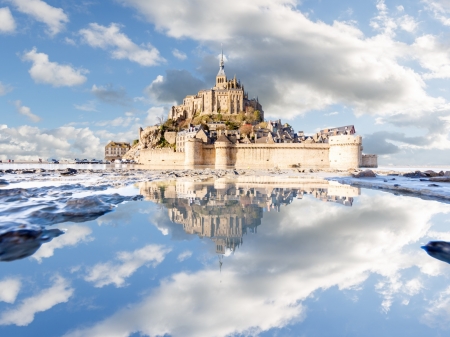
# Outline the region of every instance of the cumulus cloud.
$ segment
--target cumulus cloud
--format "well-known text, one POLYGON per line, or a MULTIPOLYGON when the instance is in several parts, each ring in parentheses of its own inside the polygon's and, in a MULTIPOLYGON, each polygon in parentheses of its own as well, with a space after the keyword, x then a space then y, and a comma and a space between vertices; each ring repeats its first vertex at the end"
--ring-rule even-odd
POLYGON ((2 301, 8 303, 14 303, 19 292, 21 287, 21 282, 19 279, 15 278, 6 278, 2 280, 0 280, 0 301, 2 301))
POLYGON ((57 8, 49 5, 45 2, 41 0, 9 0, 15 6, 17 10, 32 17, 37 21, 46 24, 48 29, 47 32, 51 37, 57 34, 65 28, 65 24, 69 22, 69 18, 68 17, 61 8, 57 8))
POLYGON ((174 56, 178 59, 180 60, 184 60, 188 57, 187 56, 184 52, 179 51, 178 49, 174 49, 172 52, 173 56, 174 56))
POLYGON ((35 160, 39 157, 43 158, 50 157, 64 158, 85 157, 101 157, 104 152, 101 140, 88 128, 76 128, 72 126, 65 126, 54 129, 43 129, 26 125, 15 128, 5 128, 1 130, 0 139, 0 145, 2 149, 0 159, 5 159, 13 157, 17 159, 28 160, 35 160))
POLYGON ((68 86, 74 86, 83 84, 87 79, 84 75, 90 72, 84 68, 76 69, 69 65, 61 65, 55 62, 50 62, 47 54, 43 53, 38 53, 36 48, 34 48, 30 51, 24 53, 23 60, 32 62, 33 63, 29 73, 35 82, 38 83, 50 84, 55 87, 68 86))
POLYGON ((439 20, 442 24, 446 26, 450 26, 450 16, 449 18, 450 10, 450 2, 447 0, 421 0, 426 4, 426 8, 434 15, 435 19, 439 20))
POLYGON ((180 104, 186 95, 195 93, 206 87, 206 84, 201 80, 191 75, 190 71, 184 70, 166 70, 166 76, 159 76, 143 91, 155 101, 159 103, 176 103, 180 104))
POLYGON ((98 86, 94 84, 92 87, 91 92, 96 98, 103 102, 114 105, 119 105, 126 106, 130 104, 131 100, 127 95, 126 90, 122 87, 115 89, 113 85, 109 84, 105 86, 98 86))
POLYGON ((14 32, 16 28, 16 24, 14 19, 8 7, 2 7, 4 8, 0 8, 0 33, 9 33, 14 32))
POLYGON ((91 236, 92 230, 89 226, 73 225, 65 225, 63 226, 57 226, 57 228, 65 230, 65 234, 59 237, 55 238, 51 241, 41 246, 39 250, 34 254, 31 257, 41 263, 43 258, 48 258, 53 256, 55 250, 70 246, 75 246, 81 243, 85 242, 89 242, 95 240, 91 236))
POLYGON ((44 289, 34 296, 26 298, 15 308, 3 312, 0 316, 0 325, 9 325, 14 324, 18 326, 25 326, 31 323, 34 319, 35 314, 48 310, 58 304, 67 302, 72 295, 73 295, 74 289, 70 287, 69 281, 60 276, 54 277, 53 284, 50 288, 44 289))
POLYGON ((32 113, 30 108, 22 105, 21 101, 20 100, 16 100, 14 103, 16 107, 16 111, 21 114, 27 117, 32 121, 36 123, 42 120, 41 119, 39 116, 38 116, 32 113))
POLYGON ((93 282, 96 287, 102 287, 113 283, 117 287, 124 286, 126 278, 130 277, 136 270, 145 265, 150 265, 154 267, 161 263, 165 257, 171 250, 170 249, 160 245, 148 245, 132 252, 121 252, 117 253, 116 262, 109 261, 105 263, 100 263, 88 269, 88 272, 84 279, 89 282, 93 282))
POLYGON ((192 252, 188 250, 183 252, 178 255, 177 260, 181 262, 191 257, 192 256, 192 252))
POLYGON ((435 36, 428 34, 417 38, 412 46, 414 49, 416 57, 419 61, 421 66, 430 72, 424 74, 424 79, 441 78, 450 78, 450 45, 447 43, 443 43, 435 36))
POLYGON ((113 59, 126 59, 144 66, 154 66, 166 61, 160 55, 158 50, 148 43, 139 46, 133 42, 132 42, 130 38, 120 31, 121 26, 112 22, 109 27, 103 26, 96 23, 91 23, 88 28, 79 30, 79 34, 81 35, 84 42, 95 48, 99 48, 110 51, 110 54, 113 59))
POLYGON ((139 303, 133 304, 88 328, 82 328, 64 335, 69 337, 88 336, 128 336, 135 333, 152 336, 199 336, 255 335, 273 328, 282 328, 293 322, 301 321, 305 316, 304 300, 315 296, 315 292, 333 288, 353 290, 368 286, 364 282, 371 276, 371 281, 380 280, 376 289, 381 296, 380 307, 388 311, 393 302, 402 302, 421 293, 424 286, 418 277, 411 277, 411 272, 415 271, 427 275, 446 275, 446 265, 431 258, 419 249, 411 249, 411 244, 418 246, 431 226, 431 218, 438 213, 449 213, 445 204, 428 202, 419 199, 386 195, 363 195, 358 207, 350 208, 328 204, 327 212, 323 212, 323 205, 309 198, 296 201, 275 216, 269 212, 265 213, 262 225, 265 231, 258 231, 256 240, 246 237, 245 250, 240 250, 230 259, 225 259, 220 275, 216 263, 196 272, 179 272, 166 279, 139 303), (259 315, 246 315, 257 307, 259 315), (364 218, 364 227, 359 220, 364 218))
POLYGON ((12 87, 10 85, 6 85, 1 82, 0 83, 0 96, 2 96, 6 94, 11 91, 12 91, 12 87))
MULTIPOLYGON (((228 60, 225 70, 231 78, 235 73, 241 77, 246 89, 252 90, 249 97, 258 94, 267 116, 292 117, 311 111, 320 110, 335 104, 350 106, 357 115, 363 114, 389 116, 400 115, 417 118, 450 109, 448 102, 444 98, 428 95, 426 85, 420 73, 399 63, 399 59, 407 58, 414 54, 408 44, 395 40, 395 32, 403 23, 404 29, 412 30, 414 26, 406 16, 399 25, 396 18, 391 18, 383 1, 377 2, 378 14, 372 21, 378 33, 374 36, 366 37, 363 32, 353 25, 345 22, 335 21, 331 24, 311 20, 293 5, 293 1, 283 0, 247 1, 231 0, 230 4, 218 11, 213 3, 206 0, 169 0, 164 2, 137 0, 124 0, 123 2, 139 10, 157 29, 174 38, 191 38, 212 50, 220 48, 217 41, 223 41, 228 60), (177 20, 173 20, 173 8, 177 8, 177 20), (197 8, 202 8, 202 14, 198 15, 197 8), (255 26, 254 22, 262 23, 255 26)), ((199 70, 209 85, 213 84, 218 68, 218 59, 206 55, 199 70)), ((165 79, 160 77, 154 85, 161 84, 165 79)), ((181 92, 169 98, 179 97, 181 92)))

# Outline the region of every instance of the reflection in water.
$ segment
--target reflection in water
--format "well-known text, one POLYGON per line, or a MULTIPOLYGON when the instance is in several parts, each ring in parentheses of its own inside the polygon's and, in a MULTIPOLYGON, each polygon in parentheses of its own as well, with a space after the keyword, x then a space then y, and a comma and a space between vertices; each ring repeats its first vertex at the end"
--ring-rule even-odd
POLYGON ((163 183, 159 182, 140 183, 140 194, 145 196, 147 200, 162 204, 168 209, 169 219, 174 223, 181 224, 186 233, 210 238, 215 242, 217 254, 224 254, 235 251, 243 242, 242 236, 249 233, 257 233, 257 227, 261 225, 264 210, 279 212, 282 205, 286 206, 292 203, 294 199, 302 199, 305 194, 309 194, 325 202, 333 202, 352 207, 354 196, 360 195, 360 190, 354 187, 335 184, 329 185, 325 183, 312 185, 304 184, 294 188, 283 188, 263 185, 258 187, 252 186, 228 184, 218 184, 214 185, 188 182, 163 183))
POLYGON ((420 247, 422 248, 431 256, 436 259, 440 260, 444 262, 450 263, 450 244, 449 242, 441 241, 432 241, 428 243, 427 244, 427 245, 420 247))
POLYGON ((58 229, 44 229, 39 226, 23 226, 19 227, 12 227, 0 230, 0 261, 12 261, 30 256, 38 250, 42 244, 48 242, 64 233, 64 232, 58 229))

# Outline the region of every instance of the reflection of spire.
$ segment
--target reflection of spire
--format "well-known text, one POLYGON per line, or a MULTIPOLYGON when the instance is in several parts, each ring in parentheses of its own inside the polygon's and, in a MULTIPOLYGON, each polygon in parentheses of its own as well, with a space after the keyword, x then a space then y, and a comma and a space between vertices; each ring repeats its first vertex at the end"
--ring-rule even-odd
POLYGON ((219 271, 221 274, 221 268, 223 264, 222 259, 223 259, 223 255, 218 255, 219 259, 219 271))

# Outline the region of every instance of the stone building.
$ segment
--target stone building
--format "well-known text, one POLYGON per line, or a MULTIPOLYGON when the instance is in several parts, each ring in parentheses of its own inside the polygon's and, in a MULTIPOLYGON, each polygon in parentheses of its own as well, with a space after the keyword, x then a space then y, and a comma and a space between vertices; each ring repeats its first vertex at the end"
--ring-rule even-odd
POLYGON ((122 156, 126 154, 130 149, 131 147, 129 143, 122 142, 118 142, 110 141, 105 147, 105 160, 118 160, 122 159, 122 156))
POLYGON ((177 106, 173 106, 169 114, 169 119, 180 120, 192 119, 197 112, 202 115, 211 114, 237 114, 241 112, 247 112, 256 110, 260 111, 260 115, 262 120, 264 119, 264 113, 258 98, 249 99, 248 94, 244 89, 244 85, 237 79, 235 75, 233 79, 228 79, 225 73, 224 67, 223 52, 222 53, 219 71, 216 77, 216 82, 214 87, 208 90, 201 90, 195 95, 189 95, 184 98, 182 104, 177 106))

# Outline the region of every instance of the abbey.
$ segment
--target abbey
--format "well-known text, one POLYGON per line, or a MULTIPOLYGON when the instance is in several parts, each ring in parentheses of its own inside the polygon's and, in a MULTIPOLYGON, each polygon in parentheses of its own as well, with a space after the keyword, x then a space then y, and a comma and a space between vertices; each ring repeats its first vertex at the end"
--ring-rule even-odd
POLYGON ((192 119, 196 113, 205 114, 237 114, 241 112, 248 112, 249 109, 259 111, 263 120, 264 117, 262 107, 259 103, 257 98, 248 99, 248 93, 245 92, 244 87, 236 77, 232 79, 227 79, 224 68, 223 51, 222 53, 219 71, 216 77, 216 82, 214 87, 208 90, 200 90, 197 95, 188 95, 183 100, 183 104, 177 106, 173 106, 169 114, 169 119, 177 120, 180 119, 192 119))
POLYGON ((139 128, 139 139, 123 159, 132 159, 151 168, 180 168, 203 167, 228 168, 275 168, 354 169, 360 167, 377 167, 377 156, 363 154, 362 137, 357 135, 353 125, 324 129, 312 135, 307 135, 302 131, 296 131, 287 123, 282 124, 280 120, 264 121, 264 112, 258 98, 249 99, 242 83, 235 77, 227 80, 222 52, 215 86, 208 90, 201 90, 195 95, 186 96, 181 105, 172 107, 167 121, 144 129, 139 128))

